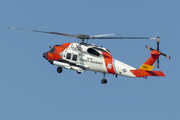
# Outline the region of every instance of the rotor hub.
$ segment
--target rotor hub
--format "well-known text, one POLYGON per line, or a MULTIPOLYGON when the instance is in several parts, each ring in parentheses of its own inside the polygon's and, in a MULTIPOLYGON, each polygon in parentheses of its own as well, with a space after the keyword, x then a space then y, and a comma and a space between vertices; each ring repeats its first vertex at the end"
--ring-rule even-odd
POLYGON ((81 34, 77 36, 77 38, 82 39, 90 39, 90 36, 85 34, 81 34))

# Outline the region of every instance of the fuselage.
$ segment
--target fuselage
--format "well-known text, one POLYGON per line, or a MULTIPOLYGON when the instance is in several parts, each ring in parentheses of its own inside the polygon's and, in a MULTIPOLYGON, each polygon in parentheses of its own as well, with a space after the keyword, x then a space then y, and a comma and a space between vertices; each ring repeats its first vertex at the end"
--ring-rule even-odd
POLYGON ((130 66, 117 60, 112 57, 110 51, 105 48, 96 46, 97 45, 82 43, 63 43, 65 44, 55 46, 49 51, 47 56, 49 61, 55 61, 53 64, 58 66, 73 70, 80 72, 84 72, 86 70, 98 72, 102 73, 106 73, 116 75, 131 77, 135 77, 135 75, 129 70, 135 70, 136 68, 130 66))

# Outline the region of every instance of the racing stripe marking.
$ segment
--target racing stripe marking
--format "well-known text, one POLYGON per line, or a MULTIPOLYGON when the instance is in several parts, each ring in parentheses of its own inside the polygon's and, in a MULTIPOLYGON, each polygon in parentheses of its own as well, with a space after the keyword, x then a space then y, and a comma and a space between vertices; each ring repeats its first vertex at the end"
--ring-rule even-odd
POLYGON ((113 60, 113 59, 110 53, 104 52, 102 50, 102 53, 104 57, 105 65, 108 73, 115 74, 116 74, 114 67, 113 60))

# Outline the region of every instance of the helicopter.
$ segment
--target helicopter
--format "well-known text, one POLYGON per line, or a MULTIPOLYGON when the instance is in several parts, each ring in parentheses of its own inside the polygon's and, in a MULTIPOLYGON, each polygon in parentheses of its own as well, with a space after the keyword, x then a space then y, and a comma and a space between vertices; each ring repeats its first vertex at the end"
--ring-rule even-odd
POLYGON ((96 73, 98 72, 103 74, 103 78, 101 81, 102 85, 107 83, 106 74, 111 74, 115 75, 115 77, 119 76, 123 76, 132 78, 141 77, 147 79, 148 75, 149 76, 165 77, 165 74, 161 71, 153 71, 154 66, 153 65, 156 60, 157 60, 157 68, 159 68, 159 56, 161 55, 166 57, 170 59, 170 56, 159 51, 159 43, 160 39, 159 37, 155 38, 147 37, 108 37, 106 36, 116 35, 118 34, 108 34, 96 35, 90 36, 85 34, 73 35, 66 34, 57 32, 50 32, 35 30, 24 29, 14 28, 9 28, 7 29, 22 30, 36 32, 53 34, 66 36, 69 37, 76 38, 81 39, 81 42, 75 43, 64 43, 60 45, 54 45, 50 50, 46 52, 42 55, 50 64, 58 66, 57 68, 57 72, 60 73, 63 71, 63 68, 76 71, 79 75, 80 74, 87 71, 92 71, 96 73), (88 40, 90 40, 91 39, 157 39, 157 49, 154 49, 146 45, 147 49, 151 50, 150 57, 138 69, 131 66, 115 59, 112 57, 111 52, 107 49, 101 46, 97 46, 94 44, 88 44, 88 40), (85 40, 87 40, 87 43, 85 43, 85 40))

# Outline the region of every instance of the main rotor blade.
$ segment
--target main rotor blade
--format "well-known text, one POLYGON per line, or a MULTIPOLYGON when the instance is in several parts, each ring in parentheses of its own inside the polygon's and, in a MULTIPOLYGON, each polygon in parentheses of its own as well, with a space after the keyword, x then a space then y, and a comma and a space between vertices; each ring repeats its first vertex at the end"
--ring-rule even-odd
POLYGON ((77 38, 77 36, 73 35, 66 34, 62 33, 54 32, 49 32, 36 30, 23 29, 15 28, 7 28, 9 29, 20 30, 29 31, 36 32, 47 33, 52 34, 61 35, 69 37, 77 38))
POLYGON ((97 37, 109 36, 112 35, 119 35, 117 34, 103 34, 99 35, 96 35, 90 36, 90 39, 93 39, 97 37))
POLYGON ((156 39, 156 38, 142 37, 95 37, 92 39, 156 39))

